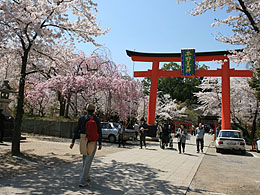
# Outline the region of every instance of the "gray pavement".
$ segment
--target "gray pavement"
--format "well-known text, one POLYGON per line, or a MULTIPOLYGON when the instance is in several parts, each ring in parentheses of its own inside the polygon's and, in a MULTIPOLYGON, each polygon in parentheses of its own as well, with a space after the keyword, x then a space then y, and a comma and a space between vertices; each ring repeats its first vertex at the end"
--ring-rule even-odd
MULTIPOLYGON (((82 165, 80 161, 77 162, 73 161, 69 164, 65 164, 44 169, 39 171, 13 177, 0 179, 0 194, 185 194, 189 187, 193 178, 196 173, 205 154, 200 153, 196 153, 195 137, 193 135, 190 140, 186 144, 186 153, 180 155, 177 150, 177 142, 174 143, 174 149, 167 149, 163 150, 159 148, 159 142, 149 142, 147 149, 140 149, 136 147, 118 152, 96 157, 92 165, 91 180, 90 186, 83 188, 78 187, 79 174, 82 165)), ((205 147, 204 151, 207 151, 209 145, 213 137, 205 134, 205 147)))

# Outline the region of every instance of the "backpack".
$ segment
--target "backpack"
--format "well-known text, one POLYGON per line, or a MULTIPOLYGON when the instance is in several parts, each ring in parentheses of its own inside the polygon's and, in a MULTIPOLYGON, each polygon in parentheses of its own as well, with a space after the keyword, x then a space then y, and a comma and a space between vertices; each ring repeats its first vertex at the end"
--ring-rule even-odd
POLYGON ((98 131, 98 127, 96 121, 94 120, 94 116, 91 116, 89 120, 86 122, 85 127, 87 137, 89 141, 97 141, 99 138, 98 131))

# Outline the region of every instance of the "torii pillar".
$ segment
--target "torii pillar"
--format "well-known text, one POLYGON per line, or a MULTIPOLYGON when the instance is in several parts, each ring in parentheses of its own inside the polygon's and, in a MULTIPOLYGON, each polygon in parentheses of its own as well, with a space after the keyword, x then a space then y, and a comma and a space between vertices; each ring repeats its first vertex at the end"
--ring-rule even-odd
MULTIPOLYGON (((229 63, 229 59, 227 55, 230 55, 231 53, 227 51, 217 51, 213 52, 195 52, 196 61, 210 61, 223 60, 222 69, 212 70, 196 70, 195 74, 187 77, 217 77, 221 77, 222 81, 222 99, 221 101, 222 105, 221 109, 222 125, 221 129, 231 129, 230 106, 230 77, 253 77, 253 72, 249 70, 240 70, 230 69, 229 63)), ((159 77, 186 77, 182 74, 181 70, 171 71, 167 71, 159 70, 159 62, 181 62, 181 53, 147 53, 137 52, 126 50, 127 54, 133 61, 146 62, 153 62, 152 70, 144 71, 138 71, 134 72, 134 77, 151 77, 151 81, 149 101, 147 121, 148 124, 153 125, 155 124, 155 119, 156 103, 157 95, 158 81, 159 77)))

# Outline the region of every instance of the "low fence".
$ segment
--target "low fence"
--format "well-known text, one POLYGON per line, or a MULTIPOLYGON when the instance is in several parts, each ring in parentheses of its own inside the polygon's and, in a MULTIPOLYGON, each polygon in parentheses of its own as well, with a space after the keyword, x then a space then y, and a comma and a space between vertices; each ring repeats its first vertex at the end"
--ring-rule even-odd
POLYGON ((73 122, 57 121, 40 120, 36 119, 24 119, 22 123, 22 132, 29 133, 31 133, 43 135, 60 137, 65 138, 70 138, 72 137, 72 133, 74 129, 77 124, 77 122, 73 122))

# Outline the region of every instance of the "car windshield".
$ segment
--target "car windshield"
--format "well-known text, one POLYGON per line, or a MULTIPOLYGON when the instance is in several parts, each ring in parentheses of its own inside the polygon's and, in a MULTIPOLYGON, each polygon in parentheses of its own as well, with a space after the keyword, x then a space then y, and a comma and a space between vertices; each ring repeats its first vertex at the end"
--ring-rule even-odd
POLYGON ((119 127, 119 123, 113 123, 113 125, 116 129, 117 128, 119 127))
POLYGON ((226 137, 237 138, 241 138, 241 136, 240 132, 236 131, 221 131, 219 137, 226 137))

